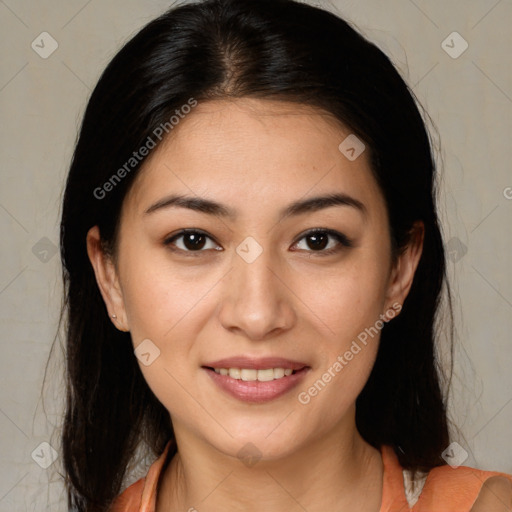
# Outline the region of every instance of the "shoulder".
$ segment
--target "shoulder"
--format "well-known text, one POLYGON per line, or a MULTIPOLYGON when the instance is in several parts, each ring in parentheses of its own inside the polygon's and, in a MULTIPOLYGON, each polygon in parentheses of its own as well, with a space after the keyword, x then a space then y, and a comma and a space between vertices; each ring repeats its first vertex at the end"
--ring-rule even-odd
POLYGON ((449 506, 450 510, 464 512, 510 512, 512 503, 512 475, 498 472, 480 470, 465 466, 461 466, 454 468, 450 466, 442 466, 432 469, 429 474, 415 512, 426 512, 441 507, 449 506))
POLYGON ((512 479, 500 475, 496 476, 493 476, 487 479, 482 486, 477 499, 471 509, 471 512, 509 512, 512 508, 512 479))

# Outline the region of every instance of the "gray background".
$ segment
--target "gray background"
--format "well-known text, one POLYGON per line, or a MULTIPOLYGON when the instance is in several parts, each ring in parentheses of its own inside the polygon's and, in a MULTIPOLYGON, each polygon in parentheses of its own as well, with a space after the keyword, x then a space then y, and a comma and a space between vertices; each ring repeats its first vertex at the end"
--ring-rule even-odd
MULTIPOLYGON (((58 351, 48 369, 50 382, 43 405, 40 391, 50 347, 56 333, 61 298, 60 265, 57 249, 60 200, 79 123, 88 97, 101 72, 113 55, 140 27, 167 8, 170 2, 143 0, 40 1, 0 0, 0 31, 2 35, 0 82, 1 141, 0 208, 0 307, 2 323, 0 409, 0 511, 45 510, 49 501, 51 510, 64 510, 59 472, 60 457, 46 470, 32 460, 48 461, 49 448, 39 444, 47 441, 58 449, 59 404, 62 396, 61 363, 58 351), (50 39, 40 33, 47 32, 57 41, 58 49, 44 60, 31 46, 34 40, 41 52, 50 50, 50 39)), ((439 202, 444 233, 450 249, 449 271, 454 292, 457 335, 455 370, 450 415, 461 430, 454 430, 454 439, 470 454, 463 464, 512 473, 512 382, 511 361, 512 275, 509 269, 512 244, 510 225, 512 206, 511 139, 512 107, 511 39, 512 5, 511 0, 477 0, 469 1, 383 0, 334 1, 317 4, 335 11, 350 20, 390 56, 429 113, 439 132, 432 132, 442 175, 439 202), (460 52, 461 41, 448 36, 456 30, 470 46, 455 59, 445 51, 460 52)))

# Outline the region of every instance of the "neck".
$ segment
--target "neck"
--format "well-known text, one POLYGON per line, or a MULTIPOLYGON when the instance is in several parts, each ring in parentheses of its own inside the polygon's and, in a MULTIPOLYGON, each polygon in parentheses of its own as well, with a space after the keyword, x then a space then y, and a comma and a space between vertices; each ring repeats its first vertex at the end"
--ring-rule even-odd
POLYGON ((243 463, 239 458, 227 455, 193 437, 189 431, 175 427, 178 450, 162 477, 161 486, 157 501, 156 512, 200 511, 205 512, 223 510, 251 512, 261 511, 274 512, 285 510, 365 510, 378 512, 381 505, 383 469, 380 453, 363 440, 352 422, 354 427, 343 431, 338 428, 283 457, 270 460, 260 459, 251 465, 243 463))

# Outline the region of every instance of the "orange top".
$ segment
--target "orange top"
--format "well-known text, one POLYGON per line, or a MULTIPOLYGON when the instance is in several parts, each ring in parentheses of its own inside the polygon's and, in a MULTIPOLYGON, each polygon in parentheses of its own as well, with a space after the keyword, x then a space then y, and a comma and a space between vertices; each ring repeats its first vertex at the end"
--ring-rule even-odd
MULTIPOLYGON (((383 491, 380 512, 438 512, 442 511, 459 512, 469 512, 476 499, 485 480, 493 476, 504 476, 512 482, 512 475, 499 472, 485 471, 463 466, 453 468, 448 465, 434 468, 427 475, 419 498, 413 506, 409 506, 404 481, 404 472, 392 447, 383 445, 380 450, 383 462, 383 491)), ((151 466, 145 478, 141 478, 123 491, 116 499, 110 512, 155 512, 157 487, 160 475, 165 464, 170 442, 162 454, 151 466)))

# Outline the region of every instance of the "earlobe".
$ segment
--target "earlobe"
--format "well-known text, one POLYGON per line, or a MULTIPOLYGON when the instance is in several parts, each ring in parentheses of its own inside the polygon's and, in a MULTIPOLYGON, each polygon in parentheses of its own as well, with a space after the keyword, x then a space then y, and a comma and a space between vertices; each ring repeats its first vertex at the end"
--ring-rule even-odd
POLYGON ((416 220, 411 231, 410 241, 404 251, 399 255, 390 275, 386 300, 386 304, 388 304, 388 308, 395 303, 403 304, 409 292, 413 282, 414 276, 420 260, 423 248, 424 234, 424 223, 416 220))
POLYGON ((88 231, 86 241, 88 257, 94 270, 97 284, 106 306, 108 313, 114 324, 118 329, 125 332, 129 331, 122 292, 120 286, 116 269, 111 257, 104 252, 101 242, 100 232, 98 226, 94 226, 88 231))

